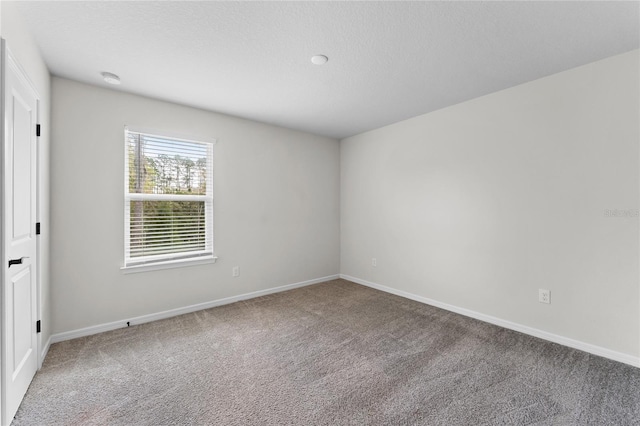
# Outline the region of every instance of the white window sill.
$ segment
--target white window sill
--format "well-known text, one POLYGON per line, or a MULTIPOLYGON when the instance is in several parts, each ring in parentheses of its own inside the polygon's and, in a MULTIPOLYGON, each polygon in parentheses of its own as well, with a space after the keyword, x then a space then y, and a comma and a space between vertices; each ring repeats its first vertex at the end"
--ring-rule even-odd
POLYGON ((207 257, 188 259, 173 260, 129 266, 125 266, 120 268, 123 274, 137 273, 151 271, 187 267, 215 263, 218 258, 219 257, 214 256, 210 257, 207 257))

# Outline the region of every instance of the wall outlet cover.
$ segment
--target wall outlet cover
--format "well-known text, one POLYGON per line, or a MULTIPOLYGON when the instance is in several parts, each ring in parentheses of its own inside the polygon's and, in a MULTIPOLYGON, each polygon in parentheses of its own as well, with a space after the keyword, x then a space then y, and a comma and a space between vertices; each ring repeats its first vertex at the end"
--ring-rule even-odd
POLYGON ((541 303, 550 304, 550 290, 546 289, 539 289, 539 302, 541 303))

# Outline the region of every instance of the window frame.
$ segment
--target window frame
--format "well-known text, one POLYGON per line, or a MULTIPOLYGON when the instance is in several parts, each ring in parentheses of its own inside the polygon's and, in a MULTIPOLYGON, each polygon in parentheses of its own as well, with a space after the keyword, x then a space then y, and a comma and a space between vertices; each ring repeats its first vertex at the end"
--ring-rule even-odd
POLYGON ((213 263, 217 260, 214 249, 214 214, 213 179, 214 147, 217 139, 195 138, 168 132, 129 126, 125 126, 123 134, 124 140, 124 262, 121 268, 123 273, 131 273, 163 269, 174 268, 213 263), (207 145, 206 194, 200 195, 176 194, 157 194, 135 193, 130 192, 129 183, 129 143, 128 136, 129 132, 179 142, 195 143, 207 145), (150 255, 133 258, 129 257, 131 234, 131 218, 130 205, 131 201, 200 201, 205 203, 205 249, 196 251, 150 255))

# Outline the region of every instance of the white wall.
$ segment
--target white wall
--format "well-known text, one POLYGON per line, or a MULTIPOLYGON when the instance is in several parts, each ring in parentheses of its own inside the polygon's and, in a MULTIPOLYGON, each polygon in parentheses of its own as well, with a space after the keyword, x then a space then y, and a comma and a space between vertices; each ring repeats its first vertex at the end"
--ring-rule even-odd
POLYGON ((639 207, 639 51, 633 51, 346 139, 341 142, 341 273, 346 275, 635 357, 640 356, 639 234, 638 217, 605 217, 605 209, 629 210, 633 216, 639 207), (551 306, 538 303, 538 288, 551 289, 551 306))
POLYGON ((50 241, 49 173, 50 155, 50 74, 31 35, 27 31, 21 15, 14 2, 3 1, 1 17, 1 35, 6 41, 8 47, 27 74, 37 91, 40 98, 39 112, 42 129, 41 136, 38 141, 38 163, 39 183, 38 206, 38 219, 41 223, 42 233, 39 238, 40 250, 40 271, 41 291, 40 296, 42 331, 39 336, 41 349, 46 349, 45 345, 51 335, 51 319, 50 302, 51 298, 49 245, 50 241))
POLYGON ((52 310, 54 334, 285 285, 337 274, 339 270, 339 144, 336 140, 87 85, 53 77, 52 220, 52 278, 54 289, 52 310), (124 275, 120 269, 123 263, 123 168, 124 149, 123 130, 125 125, 135 126, 217 140, 214 150, 214 176, 215 252, 221 258, 214 264, 124 275), (232 266, 240 266, 240 278, 231 278, 232 266))

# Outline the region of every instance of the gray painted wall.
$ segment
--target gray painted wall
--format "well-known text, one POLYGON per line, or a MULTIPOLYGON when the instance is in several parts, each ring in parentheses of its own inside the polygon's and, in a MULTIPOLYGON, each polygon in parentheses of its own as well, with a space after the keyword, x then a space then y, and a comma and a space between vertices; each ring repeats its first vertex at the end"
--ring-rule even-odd
POLYGON ((53 77, 52 222, 52 277, 55 287, 52 309, 54 333, 73 330, 337 274, 339 270, 339 141, 331 139, 79 83, 53 77), (134 126, 217 141, 214 151, 214 178, 215 252, 219 257, 218 263, 167 270, 129 274, 122 274, 124 229, 123 209, 124 125, 134 126), (240 266, 240 277, 232 278, 232 266, 240 266))
POLYGON ((356 136, 341 141, 341 273, 420 296, 629 355, 640 356, 639 232, 637 212, 639 205, 639 51, 633 51, 356 136), (538 288, 551 289, 551 305, 538 304, 538 288), (633 217, 608 217, 606 210, 616 210, 633 217), (372 258, 377 258, 377 267, 372 267, 372 258))

